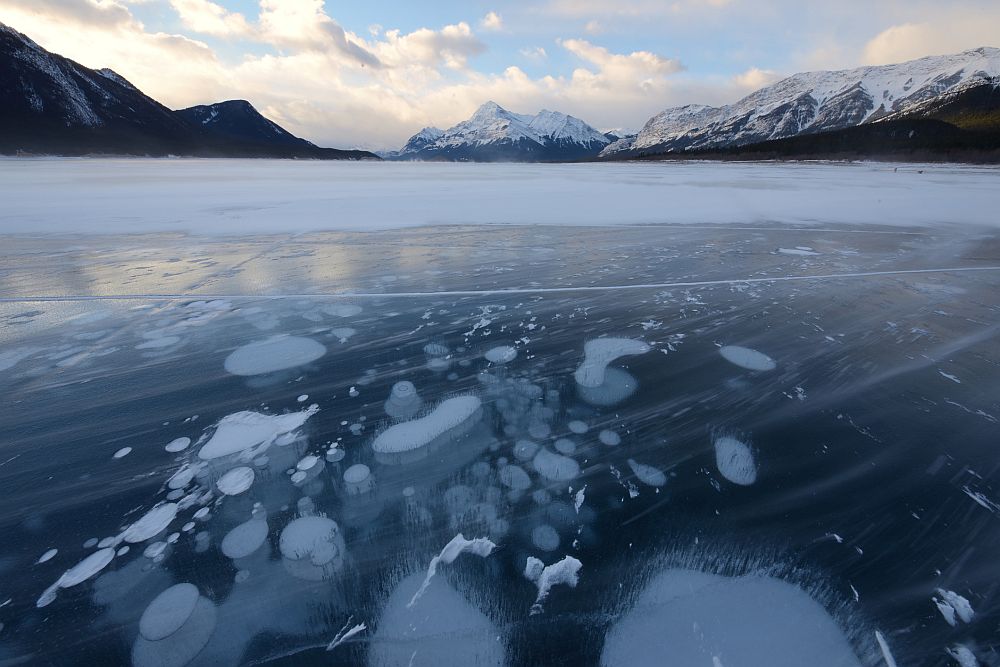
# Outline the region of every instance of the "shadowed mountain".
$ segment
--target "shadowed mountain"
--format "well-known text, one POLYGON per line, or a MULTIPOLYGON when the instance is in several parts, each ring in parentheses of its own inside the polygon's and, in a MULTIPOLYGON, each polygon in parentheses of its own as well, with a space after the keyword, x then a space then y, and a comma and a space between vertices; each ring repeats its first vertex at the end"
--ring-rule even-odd
POLYGON ((0 154, 34 153, 66 155, 106 154, 159 156, 172 155, 215 157, 256 157, 338 159, 376 158, 372 153, 321 148, 296 137, 260 115, 247 101, 232 101, 174 112, 148 96, 111 69, 91 70, 67 58, 48 52, 24 35, 0 23, 0 154))

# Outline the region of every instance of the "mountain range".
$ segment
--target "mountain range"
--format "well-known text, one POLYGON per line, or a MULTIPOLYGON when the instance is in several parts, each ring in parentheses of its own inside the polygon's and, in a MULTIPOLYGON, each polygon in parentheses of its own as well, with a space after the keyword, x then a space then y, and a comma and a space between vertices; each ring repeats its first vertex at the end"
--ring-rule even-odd
POLYGON ((882 120, 899 119, 944 95, 954 94, 982 85, 992 85, 1000 73, 1000 48, 980 48, 953 55, 927 57, 903 63, 838 71, 811 72, 794 75, 757 91, 733 104, 720 107, 689 105, 667 109, 650 119, 636 136, 616 141, 602 150, 600 157, 622 158, 659 153, 674 153, 724 149, 822 132, 836 131, 882 120))
POLYGON ((478 108, 470 118, 446 130, 430 127, 425 128, 410 138, 400 151, 382 155, 391 159, 414 160, 494 161, 572 161, 596 156, 618 136, 604 134, 578 118, 563 113, 545 110, 533 115, 513 113, 490 101, 478 108))
MULTIPOLYGON (((600 131, 577 117, 546 109, 532 115, 511 112, 492 101, 482 104, 470 118, 444 130, 429 126, 412 136, 401 149, 381 156, 395 160, 500 161, 561 161, 644 159, 674 159, 680 157, 894 157, 900 159, 1000 159, 1000 49, 984 47, 950 55, 932 56, 897 64, 796 74, 759 90, 732 104, 723 106, 689 105, 669 108, 650 119, 637 134, 622 130, 600 131)), ((94 70, 42 48, 26 36, 0 23, 0 154, 119 155, 341 159, 379 159, 368 151, 322 148, 292 134, 263 116, 246 100, 232 100, 174 111, 154 100, 111 69, 94 70)))
POLYGON ((249 102, 237 100, 173 111, 148 96, 111 69, 91 70, 69 59, 47 51, 27 37, 0 22, 0 154, 37 153, 67 155, 101 154, 167 156, 312 158, 317 159, 378 159, 365 151, 324 149, 293 135, 260 114, 249 102))

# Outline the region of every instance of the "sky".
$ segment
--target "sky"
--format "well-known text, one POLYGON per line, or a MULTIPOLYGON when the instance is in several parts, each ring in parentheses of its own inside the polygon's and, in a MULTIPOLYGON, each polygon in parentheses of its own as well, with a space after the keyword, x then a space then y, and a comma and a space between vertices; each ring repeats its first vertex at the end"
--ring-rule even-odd
POLYGON ((890 63, 984 46, 1000 46, 1000 3, 995 0, 843 0, 836 2, 803 2, 799 0, 463 0, 386 0, 341 2, 318 0, 0 0, 0 21, 23 32, 44 47, 93 68, 110 67, 171 109, 229 99, 245 99, 290 131, 324 146, 393 149, 426 125, 446 128, 468 117, 489 99, 514 112, 533 113, 545 108, 575 115, 601 130, 640 128, 652 115, 672 105, 728 103, 794 72, 890 63))

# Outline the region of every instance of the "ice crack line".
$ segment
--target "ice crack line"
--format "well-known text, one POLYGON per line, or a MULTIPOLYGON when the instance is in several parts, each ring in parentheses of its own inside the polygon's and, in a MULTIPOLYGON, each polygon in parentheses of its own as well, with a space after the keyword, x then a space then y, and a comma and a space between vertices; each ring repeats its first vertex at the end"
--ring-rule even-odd
POLYGON ((960 273, 1000 271, 1000 266, 964 267, 913 269, 845 273, 707 280, 598 286, 575 286, 540 288, 525 288, 396 292, 367 292, 256 294, 164 293, 159 294, 141 293, 110 295, 65 295, 0 297, 0 303, 106 301, 131 300, 161 300, 165 301, 223 299, 268 300, 322 298, 342 299, 347 298, 405 297, 409 298, 455 296, 485 296, 511 294, 582 293, 653 289, 660 289, 740 284, 751 284, 906 275, 944 273, 960 273))

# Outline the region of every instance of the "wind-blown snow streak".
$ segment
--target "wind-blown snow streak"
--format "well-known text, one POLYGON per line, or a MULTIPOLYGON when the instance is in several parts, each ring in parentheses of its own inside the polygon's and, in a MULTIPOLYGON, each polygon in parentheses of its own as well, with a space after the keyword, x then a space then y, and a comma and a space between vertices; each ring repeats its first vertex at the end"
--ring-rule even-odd
POLYGON ((451 564, 461 553, 470 553, 485 558, 489 556, 498 545, 486 538, 476 538, 472 540, 467 540, 462 533, 459 533, 442 549, 440 553, 431 559, 424 581, 406 606, 411 609, 426 590, 436 573, 439 563, 451 564))

